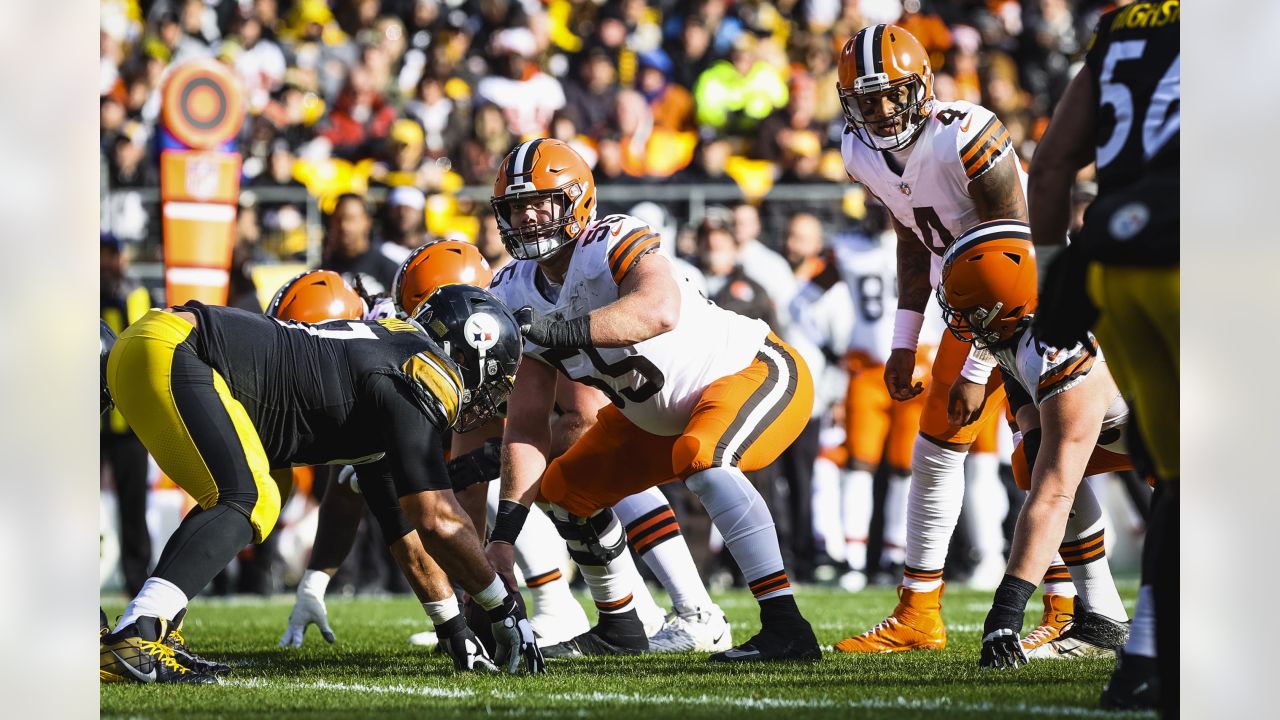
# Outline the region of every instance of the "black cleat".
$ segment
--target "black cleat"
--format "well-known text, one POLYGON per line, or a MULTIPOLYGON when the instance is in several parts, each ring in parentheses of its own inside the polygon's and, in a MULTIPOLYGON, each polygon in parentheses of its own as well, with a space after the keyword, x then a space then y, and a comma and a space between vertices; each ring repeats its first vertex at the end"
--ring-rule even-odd
POLYGON ((175 617, 163 642, 173 651, 175 657, 181 664, 198 673, 220 675, 228 673, 232 670, 230 665, 213 661, 200 657, 190 650, 181 631, 181 627, 187 608, 183 608, 175 617))
POLYGON ((621 614, 602 614, 598 625, 587 632, 557 644, 541 648, 544 658, 550 658, 620 655, 635 655, 648 651, 649 647, 648 638, 636 611, 633 609, 621 614))
POLYGON ((1156 660, 1145 656, 1129 655, 1121 651, 1117 653, 1117 665, 1101 695, 1100 704, 1103 709, 1120 710, 1157 710, 1160 705, 1160 686, 1156 660))
POLYGON ((1057 638, 1036 648, 1027 654, 1030 659, 1068 659, 1111 656, 1119 652, 1126 642, 1129 634, 1129 623, 1117 621, 1100 614, 1088 610, 1076 613, 1057 638))
POLYGON ((776 661, 800 661, 813 662, 821 660, 822 654, 810 624, 802 618, 798 618, 798 622, 784 625, 772 624, 744 643, 728 650, 711 655, 709 660, 713 662, 734 663, 776 661))
POLYGON ((168 633, 168 624, 164 619, 153 617, 142 617, 118 632, 103 635, 100 642, 100 681, 105 682, 176 683, 197 684, 215 684, 219 682, 215 675, 194 671, 178 661, 172 648, 163 641, 168 633))

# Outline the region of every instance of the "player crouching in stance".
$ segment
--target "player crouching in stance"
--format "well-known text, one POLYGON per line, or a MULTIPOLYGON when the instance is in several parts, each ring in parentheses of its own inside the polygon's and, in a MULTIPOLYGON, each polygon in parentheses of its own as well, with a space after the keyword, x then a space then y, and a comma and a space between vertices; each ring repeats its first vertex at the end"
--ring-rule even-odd
POLYGON ((1036 341, 1029 330, 1038 298, 1035 255, 1026 222, 998 220, 979 224, 962 235, 944 254, 942 278, 936 295, 953 336, 993 352, 1004 374, 1006 390, 1020 430, 1030 478, 1030 491, 1018 519, 1006 571, 985 622, 980 666, 988 668, 1016 667, 1029 659, 1020 640, 1025 606, 1056 553, 1061 552, 1079 592, 1075 616, 1061 637, 1032 651, 1033 657, 1078 657, 1112 652, 1123 646, 1128 633, 1127 616, 1105 560, 1103 517, 1097 500, 1083 478, 1105 466, 1110 470, 1126 463, 1125 432, 1130 413, 1093 338, 1072 348, 1053 348, 1036 341))
MULTIPOLYGON (((431 331, 405 321, 297 323, 195 302, 149 313, 122 333, 108 357, 107 380, 112 398, 164 472, 195 498, 200 507, 187 515, 167 544, 155 572, 128 606, 114 631, 102 637, 100 676, 104 681, 213 682, 213 675, 184 666, 164 641, 192 598, 248 543, 260 543, 272 530, 279 515, 281 487, 293 465, 374 463, 365 480, 391 483, 404 512, 427 550, 488 611, 497 643, 496 662, 510 671, 542 672, 544 664, 531 627, 514 598, 486 560, 473 528, 451 492, 440 438, 451 428, 486 418, 509 391, 520 353, 518 328, 510 311, 484 292, 477 303, 441 298, 431 331)), ((478 642, 472 643, 476 656, 484 653, 478 642)))
POLYGON ((813 406, 813 382, 802 360, 763 324, 709 304, 659 251, 659 236, 637 218, 619 214, 597 220, 595 178, 581 157, 561 141, 540 138, 517 145, 500 165, 492 200, 504 244, 515 259, 495 276, 490 289, 511 307, 520 307, 528 344, 509 403, 503 442, 501 502, 487 552, 500 572, 508 573, 513 563, 512 545, 534 500, 548 502, 579 563, 601 616, 596 629, 568 643, 565 654, 638 652, 648 648, 643 626, 635 611, 626 565, 631 564, 621 523, 609 508, 624 498, 673 479, 682 480, 703 503, 761 605, 762 631, 746 643, 711 656, 715 661, 816 660, 822 657, 812 630, 795 603, 768 508, 743 473, 771 463, 801 432, 813 406), (612 403, 599 411, 596 422, 563 454, 548 463, 557 374, 604 391, 612 403))

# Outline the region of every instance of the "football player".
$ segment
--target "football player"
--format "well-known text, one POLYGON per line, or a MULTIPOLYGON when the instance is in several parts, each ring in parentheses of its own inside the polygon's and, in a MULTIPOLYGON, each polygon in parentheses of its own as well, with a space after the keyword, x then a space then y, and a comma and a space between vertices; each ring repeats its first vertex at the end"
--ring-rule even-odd
POLYGON ((1093 327, 1108 351, 1115 378, 1134 410, 1135 424, 1158 479, 1143 556, 1143 579, 1130 640, 1102 699, 1104 707, 1149 709, 1163 702, 1168 712, 1176 712, 1178 697, 1178 539, 1180 334, 1179 329, 1180 3, 1176 0, 1136 2, 1101 16, 1081 70, 1070 82, 1037 149, 1030 177, 1031 225, 1048 269, 1034 331, 1045 342, 1071 345, 1093 327), (1051 263, 1047 259, 1066 242, 1071 187, 1080 168, 1095 162, 1098 193, 1078 238, 1051 263), (1159 676, 1156 672, 1157 628, 1159 632, 1159 676))
POLYGON ((770 464, 806 425, 813 405, 813 382, 801 358, 762 324, 709 304, 659 251, 659 238, 648 226, 625 214, 596 219, 596 189, 590 168, 567 144, 551 139, 534 139, 517 145, 499 166, 492 201, 504 243, 515 259, 493 278, 491 290, 512 307, 531 306, 520 313, 527 328, 526 351, 509 404, 503 443, 502 498, 487 552, 498 568, 512 567, 512 544, 533 501, 547 501, 572 546, 601 615, 597 627, 559 650, 572 655, 602 644, 611 652, 643 651, 647 645, 622 568, 630 563, 621 522, 609 508, 622 499, 672 479, 681 479, 705 506, 761 605, 762 631, 746 643, 711 656, 714 661, 815 660, 821 656, 814 634, 796 605, 768 508, 743 473, 770 464), (601 390, 613 403, 600 410, 595 423, 563 454, 548 463, 551 435, 548 421, 555 398, 556 374, 601 390))
POLYGON ((1025 176, 1006 129, 990 110, 967 102, 943 102, 933 96, 933 77, 926 50, 908 31, 892 24, 864 28, 846 43, 839 58, 837 90, 847 123, 841 147, 847 173, 888 208, 897 237, 898 305, 889 355, 885 360, 884 381, 893 400, 906 401, 924 392, 925 403, 911 457, 911 483, 908 493, 906 562, 899 603, 890 617, 863 634, 837 643, 836 649, 845 652, 889 652, 946 647, 946 632, 941 610, 943 564, 964 499, 964 457, 984 424, 994 421, 1004 405, 1004 391, 991 356, 944 335, 935 357, 927 390, 914 379, 920 333, 944 250, 966 229, 983 221, 1004 218, 1026 219, 1025 176))
POLYGON ((1125 436, 1130 414, 1092 337, 1067 349, 1048 346, 1034 338, 1029 329, 1037 304, 1036 258, 1027 223, 1010 219, 981 223, 960 236, 945 253, 937 298, 953 337, 989 349, 998 360, 1022 440, 1022 448, 1030 475, 1029 493, 1018 518, 1005 575, 995 593, 992 609, 985 620, 981 667, 1013 667, 1028 661, 1020 636, 1026 604, 1058 551, 1070 570, 1084 607, 1078 607, 1070 625, 1057 639, 1032 651, 1031 657, 1078 657, 1115 652, 1128 636, 1127 615, 1105 560, 1104 520, 1099 504, 1084 476, 1128 467, 1125 436))
MULTIPOLYGON (((107 380, 114 401, 165 473, 196 499, 199 509, 189 513, 169 540, 154 573, 128 605, 115 629, 101 638, 101 679, 149 682, 211 682, 213 676, 184 667, 164 641, 171 625, 194 596, 249 542, 260 543, 274 527, 291 465, 376 463, 368 476, 392 484, 404 512, 440 565, 488 610, 497 642, 497 663, 513 673, 523 664, 532 673, 545 669, 533 632, 516 601, 485 558, 471 526, 450 491, 440 434, 484 422, 508 393, 520 354, 519 330, 510 312, 489 294, 473 288, 466 299, 442 290, 430 300, 437 319, 430 332, 406 321, 297 323, 195 302, 149 313, 119 336, 108 359, 107 380)), ((476 656, 485 651, 473 641, 476 656)))

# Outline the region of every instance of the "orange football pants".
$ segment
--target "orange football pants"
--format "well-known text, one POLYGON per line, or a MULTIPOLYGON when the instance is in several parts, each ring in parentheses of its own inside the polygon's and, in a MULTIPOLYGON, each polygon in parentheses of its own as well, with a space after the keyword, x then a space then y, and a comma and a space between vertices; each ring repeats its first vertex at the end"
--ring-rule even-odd
POLYGON ((653 435, 636 426, 613 404, 600 410, 595 424, 567 451, 550 463, 543 476, 539 499, 559 506, 576 515, 588 516, 631 495, 675 479, 682 480, 695 473, 716 466, 735 466, 748 473, 771 464, 799 435, 808 422, 814 402, 813 380, 801 356, 771 333, 753 362, 741 371, 710 383, 701 395, 682 434, 674 436, 653 435))
POLYGON ((949 443, 968 445, 974 442, 985 427, 995 422, 1004 409, 1006 399, 1002 375, 998 369, 993 371, 986 387, 984 404, 979 418, 976 422, 963 426, 953 426, 948 419, 948 403, 951 388, 958 378, 971 346, 957 339, 949 333, 944 333, 932 366, 931 380, 924 391, 925 407, 920 422, 920 432, 928 437, 949 443))
MULTIPOLYGON (((923 393, 907 401, 896 402, 892 399, 884 382, 884 364, 875 361, 864 353, 854 352, 849 355, 847 361, 849 380, 845 401, 846 448, 852 463, 874 472, 884 459, 896 472, 909 473, 914 443, 920 428, 921 417, 925 407, 925 397, 923 393)), ((922 346, 918 351, 916 377, 923 378, 928 376, 933 352, 933 347, 922 346)))

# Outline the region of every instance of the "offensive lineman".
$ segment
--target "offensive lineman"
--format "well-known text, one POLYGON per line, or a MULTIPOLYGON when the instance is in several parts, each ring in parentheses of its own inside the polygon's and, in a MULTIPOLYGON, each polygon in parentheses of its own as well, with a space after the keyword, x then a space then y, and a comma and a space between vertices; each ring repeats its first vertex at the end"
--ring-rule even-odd
POLYGON ((490 288, 511 306, 532 306, 520 312, 527 326, 527 360, 521 364, 509 403, 502 469, 502 499, 487 553, 500 570, 512 567, 512 545, 532 501, 545 500, 598 565, 579 562, 601 615, 592 633, 579 637, 566 654, 576 654, 584 644, 603 644, 626 651, 643 650, 644 640, 629 588, 619 582, 618 565, 628 563, 621 525, 608 508, 623 498, 672 479, 684 480, 705 506, 761 605, 762 632, 740 646, 711 656, 713 661, 816 660, 822 657, 811 628, 796 606, 768 509, 743 474, 772 462, 803 430, 813 405, 813 383, 802 360, 762 324, 712 306, 658 253, 659 237, 646 225, 627 215, 613 215, 597 221, 594 179, 586 162, 564 143, 546 138, 518 144, 500 165, 492 200, 504 243, 515 259, 496 276, 490 288), (568 451, 548 464, 549 426, 557 373, 605 392, 613 404, 600 410, 596 421, 568 451))
MULTIPOLYGON (((912 380, 923 315, 940 273, 942 252, 966 229, 983 221, 1002 218, 1026 219, 1025 176, 1004 125, 988 109, 965 102, 942 102, 933 97, 931 68, 924 48, 911 34, 894 24, 865 27, 846 43, 839 59, 837 88, 848 125, 841 149, 848 175, 863 185, 890 210, 896 234, 899 296, 891 351, 885 363, 884 380, 894 400, 907 401, 924 390, 912 380)), ((1000 413, 1005 393, 990 354, 972 351, 957 339, 944 335, 935 358, 911 462, 906 563, 899 603, 889 618, 863 634, 837 643, 837 651, 873 653, 945 648, 947 635, 941 613, 942 573, 948 547, 964 498, 964 457, 982 427, 1000 413)))
POLYGON ((484 557, 471 527, 448 488, 440 437, 450 427, 485 419, 508 390, 520 354, 518 329, 509 311, 486 294, 483 305, 440 302, 438 327, 430 334, 412 323, 390 320, 378 322, 286 323, 251 313, 197 303, 150 312, 118 338, 108 359, 107 380, 111 396, 163 470, 200 503, 173 534, 152 577, 127 607, 114 631, 102 636, 100 678, 105 681, 214 683, 214 676, 182 666, 164 640, 189 601, 245 544, 262 541, 273 529, 279 513, 281 493, 271 469, 287 471, 292 464, 374 463, 380 480, 394 484, 402 508, 440 564, 489 611, 498 645, 497 661, 514 673, 522 662, 531 673, 545 669, 532 630, 516 602, 484 557))

